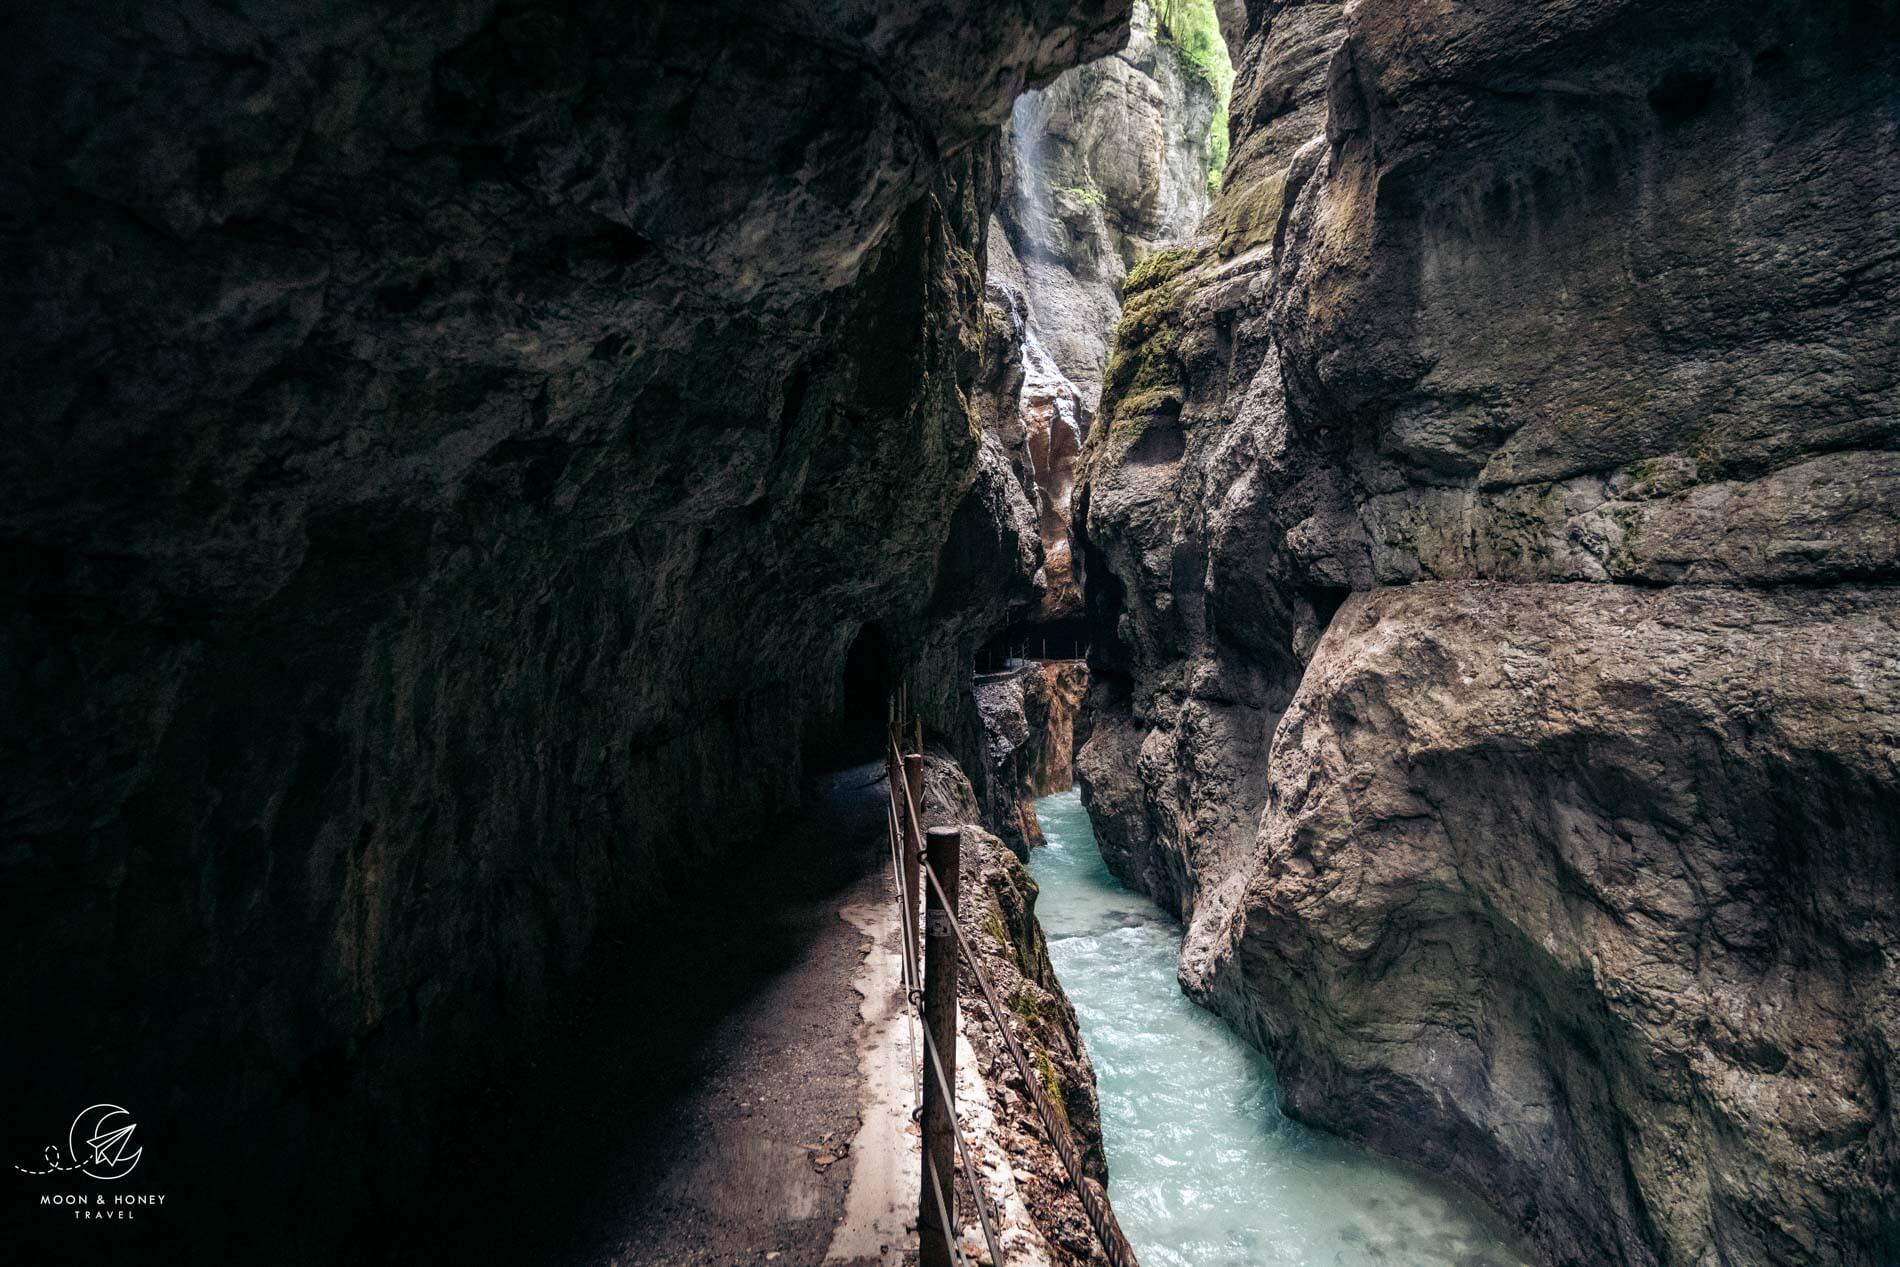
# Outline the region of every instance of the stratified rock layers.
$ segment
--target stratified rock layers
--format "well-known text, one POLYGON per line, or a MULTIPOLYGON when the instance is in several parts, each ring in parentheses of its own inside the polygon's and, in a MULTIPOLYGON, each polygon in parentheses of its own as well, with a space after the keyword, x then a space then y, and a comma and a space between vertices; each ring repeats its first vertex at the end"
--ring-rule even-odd
POLYGON ((995 133, 1018 92, 1125 39, 1126 3, 624 5, 584 2, 411 8, 359 3, 179 13, 93 4, 44 7, 9 19, 0 231, 7 683, 0 716, 7 1025, 7 1085, 49 1105, 124 1098, 194 1180, 189 1217, 235 1228, 247 1185, 303 1193, 298 1226, 334 1226, 369 1195, 390 1200, 436 1150, 441 1105, 539 1041, 549 994, 617 932, 647 934, 680 894, 705 893, 796 792, 802 754, 826 755, 841 722, 847 646, 870 623, 930 723, 969 739, 968 656, 1011 602, 1033 602, 1034 521, 971 418, 984 344, 982 241, 997 185, 995 133))
POLYGON ((1251 4, 1226 184, 1199 238, 1134 270, 1078 492, 1094 653, 1078 770, 1106 855, 1119 873, 1191 917, 1182 979, 1277 1056, 1290 1107, 1304 1117, 1454 1174, 1513 1216, 1545 1261, 1580 1264, 1878 1264, 1900 1252, 1900 1144, 1891 1088, 1900 1078, 1900 463, 1900 333, 1889 297, 1900 280, 1900 61, 1891 6, 1568 3, 1474 6, 1251 4))

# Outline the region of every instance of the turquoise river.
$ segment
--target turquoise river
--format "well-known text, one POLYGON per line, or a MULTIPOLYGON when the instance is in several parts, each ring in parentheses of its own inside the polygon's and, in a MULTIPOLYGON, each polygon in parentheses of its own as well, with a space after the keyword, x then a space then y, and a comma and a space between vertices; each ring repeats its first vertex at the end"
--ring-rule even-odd
POLYGON ((1175 979, 1180 925, 1152 902, 1123 888, 1105 868, 1077 792, 1043 797, 1036 808, 1048 844, 1032 853, 1031 870, 1041 890, 1037 908, 1061 982, 1076 1008, 1098 1078, 1113 1207, 1145 1267, 1519 1267, 1523 1260, 1504 1245, 1471 1200, 1416 1173, 1288 1119, 1280 1110, 1272 1064, 1182 993, 1175 979))

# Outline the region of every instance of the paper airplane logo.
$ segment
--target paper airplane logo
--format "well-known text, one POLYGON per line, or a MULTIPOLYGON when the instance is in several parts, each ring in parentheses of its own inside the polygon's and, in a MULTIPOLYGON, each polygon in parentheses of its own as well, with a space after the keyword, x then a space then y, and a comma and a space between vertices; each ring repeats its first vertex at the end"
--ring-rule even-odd
POLYGON ((70 1155, 80 1162, 82 1171, 95 1179, 108 1180, 121 1178, 130 1173, 142 1156, 143 1148, 132 1149, 132 1140, 137 1127, 125 1108, 110 1104, 98 1104, 85 1109, 74 1121, 69 1137, 70 1155), (79 1143, 83 1138, 85 1146, 83 1151, 79 1143))

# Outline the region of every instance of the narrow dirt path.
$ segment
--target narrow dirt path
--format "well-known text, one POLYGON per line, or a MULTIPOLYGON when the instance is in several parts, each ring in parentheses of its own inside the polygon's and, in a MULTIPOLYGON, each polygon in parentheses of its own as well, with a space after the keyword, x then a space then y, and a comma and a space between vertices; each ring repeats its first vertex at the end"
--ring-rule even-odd
POLYGON ((833 1265, 896 1267, 915 1246, 915 1209, 921 1169, 920 1136, 911 1119, 917 1096, 917 1046, 902 983, 901 931, 888 883, 873 904, 845 906, 841 916, 864 934, 866 950, 854 986, 861 1000, 858 1042, 860 1125, 850 1144, 850 1180, 843 1217, 833 1233, 825 1262, 833 1265))
MULTIPOLYGON (((863 864, 845 887, 806 902, 791 917, 807 935, 796 957, 714 1027, 702 1046, 698 1076, 654 1115, 648 1131, 612 1164, 604 1210, 580 1260, 619 1267, 724 1267, 756 1263, 784 1267, 818 1267, 835 1248, 850 1263, 900 1263, 906 1227, 899 1209, 914 1203, 915 1177, 905 1179, 891 1146, 905 1137, 908 1107, 895 1101, 906 1081, 897 975, 897 921, 883 855, 880 769, 867 765, 832 776, 814 790, 806 831, 828 834, 863 864)), ((718 954, 716 930, 709 930, 707 954, 718 954)))

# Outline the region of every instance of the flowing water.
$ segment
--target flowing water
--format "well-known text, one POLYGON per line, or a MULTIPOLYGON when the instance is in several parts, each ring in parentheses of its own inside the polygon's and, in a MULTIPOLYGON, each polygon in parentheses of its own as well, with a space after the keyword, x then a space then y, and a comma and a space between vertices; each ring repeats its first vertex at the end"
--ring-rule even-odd
POLYGON ((1272 1066, 1217 1018, 1186 999, 1175 982, 1180 926, 1152 902, 1121 887, 1103 864, 1077 792, 1042 797, 1035 805, 1048 844, 1031 854, 1031 872, 1041 888, 1037 908, 1062 985, 1076 1008, 1098 1078, 1113 1206, 1145 1267, 1519 1267, 1523 1260, 1508 1249, 1466 1196, 1283 1116, 1272 1066))

